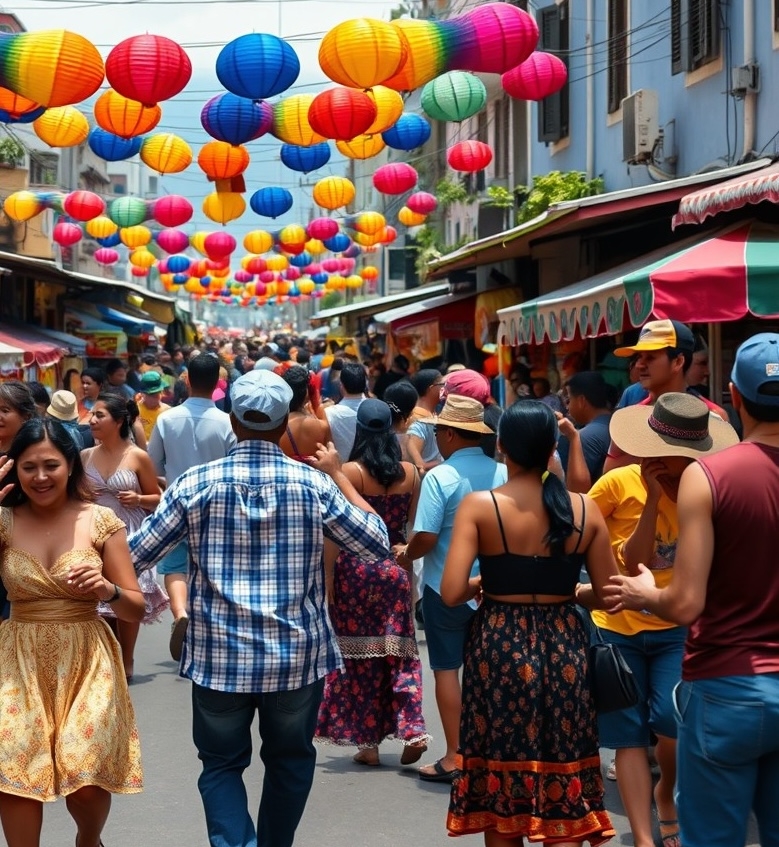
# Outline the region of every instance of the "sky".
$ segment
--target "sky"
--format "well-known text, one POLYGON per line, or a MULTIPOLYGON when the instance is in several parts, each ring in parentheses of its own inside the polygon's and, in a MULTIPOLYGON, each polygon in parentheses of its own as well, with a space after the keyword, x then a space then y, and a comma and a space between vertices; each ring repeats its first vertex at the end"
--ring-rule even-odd
MULTIPOLYGON (((264 32, 281 36, 293 46, 302 64, 297 84, 271 102, 293 93, 316 92, 332 84, 320 70, 317 59, 318 44, 325 33, 341 21, 364 16, 388 21, 390 12, 399 3, 382 0, 115 0, 106 3, 87 0, 21 0, 20 5, 6 5, 4 9, 17 15, 28 31, 47 29, 68 29, 84 36, 97 46, 104 58, 115 44, 133 35, 147 33, 166 36, 184 47, 193 65, 193 76, 186 88, 172 100, 161 103, 164 117, 154 132, 171 132, 181 137, 192 147, 195 160, 181 175, 165 175, 160 181, 160 193, 183 194, 194 204, 196 216, 186 230, 221 228, 204 217, 201 211, 202 200, 213 189, 195 161, 200 147, 211 139, 200 124, 200 111, 207 100, 224 91, 216 77, 215 64, 219 51, 228 42, 248 32, 264 32)), ((276 229, 284 224, 308 219, 311 187, 301 185, 330 174, 344 174, 344 161, 335 149, 329 165, 309 176, 286 169, 279 160, 280 142, 269 135, 247 145, 252 161, 247 173, 247 212, 226 227, 237 239, 253 228, 276 229), (292 191, 296 202, 289 214, 274 221, 255 215, 248 206, 250 194, 263 185, 281 185, 292 191)))

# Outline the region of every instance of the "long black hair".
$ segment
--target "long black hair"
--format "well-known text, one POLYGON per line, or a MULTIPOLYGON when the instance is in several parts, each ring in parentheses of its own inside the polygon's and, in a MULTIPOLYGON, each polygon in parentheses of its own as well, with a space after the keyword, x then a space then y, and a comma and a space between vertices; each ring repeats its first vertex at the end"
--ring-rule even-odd
POLYGON ((124 394, 117 391, 103 391, 96 397, 96 402, 102 402, 105 406, 108 413, 113 420, 121 423, 119 432, 120 438, 125 439, 129 438, 132 426, 139 414, 139 409, 134 400, 127 398, 124 394))
POLYGON ((71 499, 89 502, 94 501, 94 495, 83 466, 79 450, 74 440, 67 430, 59 421, 49 418, 32 418, 23 425, 15 437, 7 454, 9 458, 14 460, 14 465, 5 480, 7 484, 13 483, 14 487, 4 500, 2 505, 9 507, 19 506, 28 501, 28 496, 20 487, 17 469, 19 457, 30 447, 48 440, 65 459, 70 469, 67 486, 67 495, 71 499))
POLYGON ((574 531, 573 514, 570 497, 563 483, 556 475, 547 472, 547 466, 558 439, 559 432, 554 413, 547 405, 539 401, 525 400, 515 403, 503 412, 498 427, 499 440, 502 451, 513 463, 526 470, 537 470, 542 476, 542 501, 549 520, 549 529, 544 538, 553 554, 562 554, 566 541, 574 531))
POLYGON ((388 488, 405 477, 405 471, 402 465, 402 458, 401 449, 396 434, 391 430, 380 432, 374 432, 357 427, 354 444, 348 461, 360 462, 369 474, 373 478, 383 487, 388 488))

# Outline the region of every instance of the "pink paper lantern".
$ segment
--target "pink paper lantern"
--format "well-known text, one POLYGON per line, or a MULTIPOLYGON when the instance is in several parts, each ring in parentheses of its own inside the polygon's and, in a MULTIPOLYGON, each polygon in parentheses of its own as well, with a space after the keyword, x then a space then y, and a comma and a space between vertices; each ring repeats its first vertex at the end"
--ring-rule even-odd
POLYGON ((330 273, 337 273, 340 269, 340 260, 336 259, 327 259, 322 262, 322 268, 325 272, 330 273))
POLYGON ((100 248, 94 252, 94 257, 95 261, 102 265, 110 265, 116 263, 120 257, 118 252, 111 248, 100 248))
POLYGON ((259 278, 260 282, 265 284, 273 282, 275 280, 276 276, 274 272, 265 270, 259 274, 259 278))
POLYGON ((289 281, 294 281, 300 278, 302 274, 300 269, 294 266, 290 266, 284 273, 284 278, 289 281))
POLYGON ((189 245, 189 236, 183 231, 176 229, 163 229, 157 234, 156 239, 158 245, 167 253, 174 254, 184 251, 189 245))
POLYGON ((55 225, 52 235, 52 240, 61 246, 71 246, 79 242, 82 237, 82 231, 80 227, 73 223, 61 221, 55 225))
POLYGON ((310 238, 314 238, 323 241, 332 237, 337 234, 340 228, 338 222, 332 218, 320 217, 312 220, 306 228, 307 233, 310 238))
POLYGON ((427 215, 434 211, 438 207, 438 202, 435 196, 429 193, 420 191, 410 195, 406 201, 405 205, 415 213, 427 215))
POLYGON ((238 282, 243 283, 247 283, 252 281, 254 275, 246 270, 241 269, 236 271, 234 275, 234 279, 238 282))
POLYGON ((237 244, 236 240, 230 233, 223 231, 219 231, 208 234, 204 240, 204 249, 209 259, 216 260, 222 260, 231 255, 236 248, 237 244))
POLYGON ((373 184, 377 191, 384 194, 395 195, 403 194, 416 186, 418 179, 417 171, 410 165, 404 162, 394 162, 381 166, 373 174, 373 184))
POLYGON ((167 266, 167 261, 164 259, 159 260, 156 267, 159 274, 165 274, 170 272, 167 266))
MULTIPOLYGON (((493 2, 481 5, 461 16, 467 20, 468 32, 475 34, 478 49, 469 54, 468 70, 473 72, 490 73, 503 73, 527 58, 537 46, 540 33, 534 17, 513 4, 493 2)), ((467 42, 471 40, 464 34, 461 40, 467 42)), ((468 45, 462 45, 467 50, 468 45)))
POLYGON ((543 52, 534 52, 527 60, 502 75, 501 81, 504 91, 513 98, 537 101, 556 93, 563 87, 567 79, 567 69, 565 63, 555 55, 543 52))
POLYGON ((229 266, 229 258, 210 258, 205 261, 206 268, 213 271, 216 270, 223 270, 229 266))
POLYGON ((262 282, 257 282, 255 288, 255 292, 257 296, 264 296, 267 290, 266 285, 262 282))
POLYGON ((178 227, 188 222, 193 217, 193 209, 192 205, 185 197, 178 195, 167 195, 156 200, 153 205, 152 212, 153 219, 163 227, 178 227))

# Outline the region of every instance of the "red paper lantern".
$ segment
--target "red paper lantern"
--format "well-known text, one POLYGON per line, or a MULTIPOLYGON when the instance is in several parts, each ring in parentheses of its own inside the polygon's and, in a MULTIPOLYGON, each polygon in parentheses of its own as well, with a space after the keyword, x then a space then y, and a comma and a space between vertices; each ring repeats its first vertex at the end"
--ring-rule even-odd
POLYGON ((309 237, 323 241, 332 237, 338 233, 340 227, 337 221, 332 218, 320 217, 313 220, 309 223, 306 229, 309 237))
POLYGON ((82 231, 80 227, 73 223, 61 221, 55 225, 52 235, 53 241, 59 245, 64 246, 71 246, 79 242, 82 237, 82 231))
POLYGON ((132 276, 137 277, 144 277, 148 276, 148 268, 140 267, 133 265, 131 271, 132 276))
POLYGON ((109 53, 105 63, 106 77, 111 87, 121 95, 149 107, 178 94, 190 80, 192 73, 192 65, 185 51, 175 42, 163 36, 146 34, 131 37, 117 44, 109 53))
POLYGON ((266 260, 261 257, 257 256, 249 260, 246 265, 246 270, 255 276, 263 273, 267 270, 267 265, 266 260))
POLYGON ((313 131, 326 138, 348 141, 362 134, 373 124, 377 116, 377 105, 367 94, 355 89, 339 87, 326 90, 314 98, 308 110, 308 121, 313 131))
POLYGON ((541 52, 534 52, 527 60, 503 74, 501 78, 502 87, 509 96, 519 99, 530 100, 540 100, 557 92, 563 87, 567 79, 567 69, 565 63, 558 57, 549 53, 541 52))
POLYGON ((397 229, 390 225, 386 225, 382 231, 378 234, 380 238, 380 243, 385 244, 389 244, 393 242, 397 237, 397 229))
POLYGON ((106 208, 105 202, 96 194, 92 192, 84 190, 76 190, 68 194, 65 198, 63 204, 63 208, 67 215, 77 220, 86 222, 103 214, 106 208))
POLYGON ((472 140, 466 140, 453 145, 447 152, 447 161, 454 170, 465 172, 474 172, 482 170, 487 167, 492 160, 493 154, 489 145, 483 142, 472 140))
POLYGON ((167 195, 156 200, 153 205, 152 212, 153 219, 162 226, 168 228, 174 228, 185 224, 192 218, 193 212, 192 204, 184 197, 179 195, 167 195))
POLYGON ((402 194, 412 189, 416 186, 418 179, 417 171, 409 164, 402 162, 397 162, 384 165, 378 168, 373 175, 373 184, 377 191, 384 194, 397 195, 402 194))
POLYGON ((429 193, 420 191, 410 195, 406 202, 406 206, 414 212, 418 214, 428 215, 437 209, 438 202, 435 196, 429 193))

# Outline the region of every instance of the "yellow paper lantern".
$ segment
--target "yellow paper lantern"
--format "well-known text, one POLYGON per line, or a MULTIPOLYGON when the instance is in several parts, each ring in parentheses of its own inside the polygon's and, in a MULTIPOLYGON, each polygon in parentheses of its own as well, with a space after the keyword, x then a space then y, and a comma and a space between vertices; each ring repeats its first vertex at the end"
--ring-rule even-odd
POLYGON ((314 200, 320 207, 330 210, 334 210, 346 206, 353 201, 355 194, 355 188, 352 182, 344 177, 329 176, 320 180, 315 184, 312 194, 314 200))
POLYGON ((207 231, 199 231, 190 238, 190 242, 192 247, 204 256, 207 256, 204 244, 205 240, 211 233, 207 231))
POLYGON ((261 254, 270 250, 273 245, 273 237, 269 232, 262 230, 253 230, 246 234, 243 240, 243 246, 249 253, 256 254, 261 254))
POLYGON ((362 287, 364 281, 362 277, 356 274, 354 274, 347 277, 345 281, 346 288, 351 289, 357 289, 362 287))
POLYGON ((303 278, 297 282, 297 287, 301 294, 307 295, 311 293, 315 290, 315 283, 311 279, 303 278))
POLYGON ((329 78, 342 85, 366 90, 380 84, 394 75, 406 61, 408 44, 401 30, 382 21, 364 18, 343 21, 326 33, 321 42, 318 56, 320 67, 329 78))
POLYGON ((149 167, 161 174, 178 173, 182 172, 191 164, 193 157, 191 147, 182 139, 175 135, 167 133, 160 133, 146 137, 141 146, 140 155, 141 160, 149 167))
POLYGON ((28 191, 17 191, 8 196, 3 204, 3 208, 7 216, 11 219, 18 222, 28 221, 43 210, 43 205, 35 193, 28 191))
POLYGON ((373 211, 367 211, 359 214, 354 218, 353 228, 358 233, 362 233, 368 235, 374 235, 386 227, 386 220, 381 213, 373 211))
POLYGON ((240 217, 246 211, 246 204, 242 195, 234 192, 213 192, 204 199, 202 207, 203 212, 210 220, 223 225, 240 217))
POLYGON ((414 212, 404 205, 398 212, 398 219, 400 223, 408 227, 420 226, 426 221, 427 217, 426 215, 414 212))
POLYGON ((372 246, 381 243, 381 234, 377 233, 371 234, 359 232, 355 232, 352 237, 354 242, 361 246, 372 246))
POLYGON ((200 282, 198 278, 191 278, 186 282, 184 283, 183 287, 185 291, 194 294, 201 293, 205 290, 200 282))
POLYGON ((149 132, 157 126, 162 116, 162 111, 159 105, 147 106, 125 97, 112 89, 108 89, 95 101, 94 112, 95 120, 99 127, 122 138, 132 138, 149 132))
POLYGON ((306 241, 306 231, 300 224, 291 224, 282 228, 278 234, 278 243, 282 246, 302 247, 306 241))
POLYGON ((268 271, 279 272, 285 271, 289 266, 289 261, 286 256, 280 255, 272 255, 266 261, 268 271))
POLYGON ((136 267, 148 269, 156 263, 157 259, 149 250, 144 247, 140 247, 132 251, 129 256, 129 262, 136 267))
POLYGON ((119 228, 117 224, 108 217, 103 214, 85 223, 85 230, 92 238, 106 238, 116 233, 119 228))
POLYGON ((87 118, 77 109, 73 106, 63 106, 50 109, 33 122, 33 128, 37 136, 51 147, 71 147, 80 145, 87 139, 89 132, 89 124, 87 118))
POLYGON ((382 151, 387 146, 380 134, 375 135, 360 135, 348 141, 336 141, 336 147, 342 154, 348 158, 362 160, 373 157, 382 151))
POLYGON ((365 93, 375 102, 377 109, 377 117, 369 128, 365 131, 365 135, 372 135, 380 133, 394 125, 403 113, 404 109, 404 101, 399 92, 384 86, 376 86, 365 93))
POLYGON ((314 131, 309 123, 308 116, 309 109, 315 97, 313 94, 299 94, 290 96, 280 101, 273 106, 273 121, 271 132, 275 137, 285 143, 301 146, 309 146, 326 140, 324 137, 314 131))
POLYGON ((142 225, 137 225, 132 227, 120 228, 119 233, 120 239, 124 245, 131 249, 135 249, 146 245, 152 240, 152 233, 148 228, 142 225))
MULTIPOLYGON (((214 268, 209 270, 209 275, 214 278, 218 280, 223 280, 231 274, 231 269, 229 266, 222 268, 214 268)), ((223 287, 221 282, 219 288, 223 287)))
POLYGON ((313 256, 317 256, 327 251, 327 249, 321 240, 317 239, 310 239, 304 244, 304 249, 313 256))

